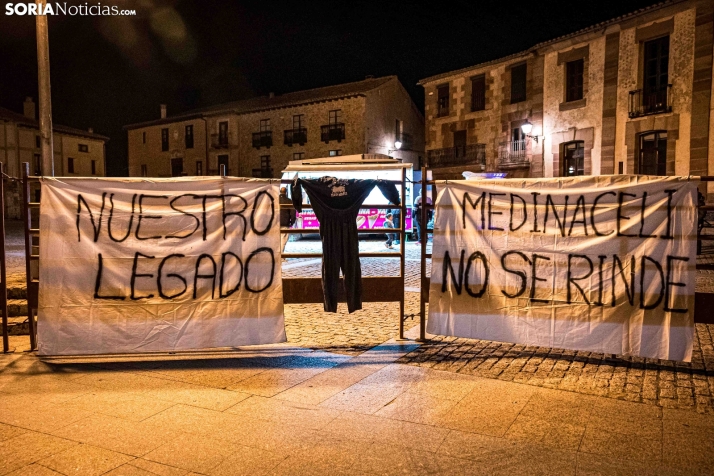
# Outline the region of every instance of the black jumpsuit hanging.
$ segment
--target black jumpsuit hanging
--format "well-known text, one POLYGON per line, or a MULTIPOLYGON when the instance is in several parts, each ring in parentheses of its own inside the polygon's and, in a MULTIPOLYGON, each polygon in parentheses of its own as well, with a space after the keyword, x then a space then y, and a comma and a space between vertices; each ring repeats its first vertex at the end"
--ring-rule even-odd
POLYGON ((373 188, 377 186, 385 197, 395 205, 399 205, 399 194, 394 184, 383 180, 373 180, 339 179, 332 177, 323 177, 319 179, 294 179, 291 193, 294 207, 298 212, 302 211, 302 187, 306 191, 316 216, 320 223, 320 234, 323 248, 322 281, 324 300, 324 311, 337 312, 339 278, 340 268, 343 275, 349 313, 362 308, 361 268, 359 258, 359 246, 356 220, 361 206, 373 188))

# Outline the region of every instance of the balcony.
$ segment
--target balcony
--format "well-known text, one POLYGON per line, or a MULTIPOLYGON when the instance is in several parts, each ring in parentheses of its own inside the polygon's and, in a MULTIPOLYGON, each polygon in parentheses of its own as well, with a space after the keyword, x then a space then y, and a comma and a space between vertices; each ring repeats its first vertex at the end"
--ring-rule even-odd
POLYGON ((273 169, 271 168, 256 168, 252 169, 252 177, 255 178, 272 178, 273 176, 273 169))
POLYGON ((211 135, 211 147, 219 149, 222 148, 229 148, 229 136, 226 134, 215 133, 211 135))
POLYGON ((397 134, 396 141, 401 141, 401 145, 400 149, 403 150, 412 150, 413 146, 413 136, 410 134, 406 133, 402 133, 398 135, 397 134))
POLYGON ((504 169, 525 168, 530 167, 530 162, 526 155, 526 140, 517 140, 499 144, 499 153, 498 157, 499 161, 499 168, 504 169))
POLYGON ((672 91, 671 93, 672 84, 666 86, 656 90, 646 91, 643 89, 634 90, 629 92, 629 117, 634 118, 647 115, 664 113, 668 113, 672 111, 672 91))
POLYGON ((259 149, 262 147, 270 147, 273 145, 272 136, 272 131, 263 131, 257 132, 252 134, 252 147, 259 149))
POLYGON ((321 141, 327 143, 334 140, 339 142, 345 139, 345 123, 333 123, 335 124, 323 125, 321 127, 321 141))
POLYGON ((307 141, 307 128, 297 128, 297 129, 284 130, 284 145, 291 146, 295 144, 304 145, 307 141))
POLYGON ((429 167, 436 168, 449 167, 467 165, 480 165, 482 170, 485 169, 486 158, 485 149, 485 144, 473 144, 471 145, 461 146, 438 149, 430 150, 427 153, 429 167))

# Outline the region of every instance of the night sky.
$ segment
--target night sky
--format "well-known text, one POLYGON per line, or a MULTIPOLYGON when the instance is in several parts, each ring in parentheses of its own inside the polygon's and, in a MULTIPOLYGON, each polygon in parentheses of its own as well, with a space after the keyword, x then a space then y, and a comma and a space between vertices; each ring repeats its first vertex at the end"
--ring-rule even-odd
MULTIPOLYGON (((276 92, 276 94, 364 79, 365 75, 397 75, 419 108, 423 110, 423 89, 415 84, 422 78, 505 56, 528 48, 536 44, 653 4, 652 0, 589 1, 537 0, 525 2, 480 0, 464 1, 435 1, 428 3, 348 1, 302 1, 284 5, 278 2, 212 1, 107 0, 87 2, 137 10, 137 16, 120 17, 50 16, 49 31, 53 116, 55 123, 81 128, 93 127, 96 132, 111 137, 107 147, 108 175, 126 175, 126 136, 122 125, 159 118, 159 103, 167 103, 170 115, 194 108, 276 92)), ((34 16, 5 16, 5 0, 0 1, 0 105, 21 113, 24 97, 33 96, 37 102, 37 71, 34 16)))

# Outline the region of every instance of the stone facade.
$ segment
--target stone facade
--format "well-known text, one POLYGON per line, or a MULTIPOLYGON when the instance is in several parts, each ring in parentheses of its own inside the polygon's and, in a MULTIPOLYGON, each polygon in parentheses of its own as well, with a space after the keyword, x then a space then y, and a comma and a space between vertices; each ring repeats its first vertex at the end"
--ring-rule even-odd
POLYGON ((129 176, 169 177, 178 173, 185 175, 215 175, 220 172, 219 164, 226 163, 228 175, 248 177, 255 176, 278 177, 290 160, 354 154, 379 153, 386 154, 417 165, 424 154, 424 120, 406 91, 395 76, 380 78, 369 78, 364 81, 306 91, 250 99, 144 123, 126 126, 128 137, 129 176), (323 137, 322 130, 332 122, 344 125, 344 136, 323 137), (305 140, 288 140, 292 130, 305 129, 305 140), (396 138, 398 120, 404 145, 400 150, 393 150, 396 138), (193 147, 186 147, 186 126, 193 126, 193 147), (162 129, 168 129, 168 150, 162 150, 162 129), (271 140, 254 142, 254 138, 262 129, 271 140), (220 123, 227 123, 224 135, 220 133, 220 123), (299 127, 295 127, 297 116, 301 118, 299 127))
MULTIPOLYGON (((657 157, 667 175, 714 175, 714 87, 712 83, 714 27, 714 3, 704 0, 674 0, 659 4, 533 47, 524 52, 477 66, 432 77, 422 80, 426 99, 427 156, 433 156, 435 151, 453 147, 454 131, 466 130, 467 144, 484 143, 486 152, 485 171, 508 171, 510 176, 565 176, 564 147, 574 144, 582 150, 583 174, 641 173, 645 143, 643 138, 658 132, 662 141, 657 157), (662 68, 668 84, 660 87, 662 92, 655 105, 643 99, 647 94, 645 82, 645 43, 664 38, 667 50, 662 68), (512 137, 512 129, 526 119, 533 124, 531 137, 526 138, 525 151, 528 162, 521 168, 506 167, 497 150, 498 146, 512 137), (511 105, 508 95, 510 89, 508 69, 525 60, 528 66, 528 87, 525 101, 511 105), (485 73, 487 86, 485 111, 470 112, 470 78, 485 73), (569 83, 568 69, 575 61, 580 63, 582 96, 571 100, 566 97, 569 83), (447 83, 451 89, 449 114, 438 118, 437 87, 447 83)), ((456 164, 450 169, 443 169, 441 176, 452 176, 474 167, 456 164)))
MULTIPOLYGON (((29 175, 38 175, 40 171, 38 167, 41 151, 39 145, 39 129, 35 114, 35 105, 30 97, 25 101, 25 114, 20 114, 0 107, 0 162, 2 162, 9 177, 5 182, 5 217, 11 219, 21 219, 21 201, 22 196, 20 182, 23 172, 23 162, 30 165, 29 175)), ((105 143, 110 138, 94 133, 91 129, 87 131, 55 124, 53 132, 54 160, 54 174, 61 177, 96 176, 105 176, 105 143)))

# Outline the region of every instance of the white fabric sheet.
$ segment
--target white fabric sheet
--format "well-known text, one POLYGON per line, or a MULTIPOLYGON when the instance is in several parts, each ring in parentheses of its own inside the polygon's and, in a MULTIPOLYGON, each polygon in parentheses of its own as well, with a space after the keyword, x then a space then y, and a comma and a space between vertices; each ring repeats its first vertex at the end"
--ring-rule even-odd
POLYGON ((452 181, 438 187, 427 329, 429 333, 615 354, 689 361, 692 355, 696 245, 696 183, 681 177, 615 176, 573 178, 452 181))
POLYGON ((264 180, 192 177, 171 179, 42 179, 40 219, 40 277, 38 320, 38 347, 40 355, 67 355, 174 351, 285 342, 281 272, 278 185, 264 180))

